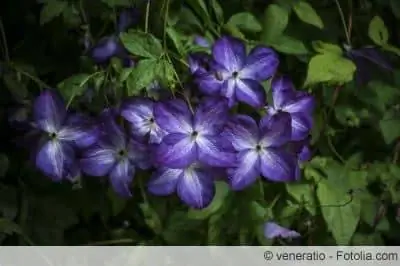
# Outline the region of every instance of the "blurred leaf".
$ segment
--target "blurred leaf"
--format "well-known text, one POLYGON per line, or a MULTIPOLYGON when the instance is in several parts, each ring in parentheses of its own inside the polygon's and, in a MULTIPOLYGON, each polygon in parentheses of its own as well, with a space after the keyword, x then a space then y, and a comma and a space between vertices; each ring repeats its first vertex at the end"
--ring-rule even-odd
POLYGON ((155 210, 147 203, 140 203, 139 206, 143 213, 145 222, 155 233, 160 234, 162 231, 162 223, 159 216, 155 210))
POLYGON ((219 0, 210 0, 212 9, 217 21, 220 25, 224 23, 224 13, 222 8, 218 1, 219 0))
POLYGON ((158 61, 154 59, 146 59, 139 61, 135 68, 133 68, 127 79, 127 92, 129 96, 136 95, 144 88, 148 86, 153 82, 157 75, 155 71, 158 63, 158 61))
POLYGON ((238 13, 234 15, 228 20, 227 24, 233 26, 234 26, 244 31, 254 32, 258 32, 262 31, 262 27, 258 20, 251 13, 245 12, 241 12, 243 13, 238 13))
POLYGON ((323 22, 320 17, 315 10, 310 4, 305 1, 298 1, 293 7, 293 9, 296 14, 300 20, 306 23, 314 26, 321 29, 325 27, 324 26, 323 22))
POLYGON ((274 4, 270 4, 267 8, 264 13, 263 26, 261 37, 261 41, 266 44, 273 44, 278 37, 282 35, 288 24, 289 20, 289 11, 281 6, 274 4))
POLYGON ((275 49, 280 52, 285 54, 298 55, 304 55, 309 53, 309 51, 303 42, 294 38, 289 36, 282 35, 277 37, 276 37, 270 45, 275 49))
POLYGON ((307 184, 286 184, 286 189, 289 194, 300 204, 304 204, 305 208, 311 213, 309 214, 315 215, 316 213, 316 207, 315 196, 313 191, 311 185, 307 184))
POLYGON ((337 245, 348 245, 356 229, 360 219, 361 206, 358 200, 354 199, 349 202, 349 195, 344 191, 337 188, 337 184, 326 180, 322 180, 318 183, 317 190, 317 194, 321 207, 322 214, 329 230, 331 231, 336 241, 337 245))
POLYGON ((397 54, 395 55, 400 56, 400 49, 392 45, 388 44, 384 44, 383 43, 382 48, 385 50, 392 53, 397 54))
POLYGON ((167 245, 173 245, 198 244, 198 238, 200 233, 199 229, 201 221, 192 220, 187 217, 187 213, 183 211, 176 211, 169 215, 162 232, 162 236, 164 240, 169 244, 167 245), (190 235, 190 237, 187 236, 190 235))
POLYGON ((78 74, 70 77, 64 80, 60 83, 58 85, 59 90, 61 94, 62 94, 64 98, 71 102, 74 97, 79 96, 80 96, 86 91, 87 87, 86 85, 90 79, 93 75, 87 74, 85 74, 81 73, 83 74, 78 74))
POLYGON ((385 245, 383 240, 381 236, 377 233, 371 234, 366 234, 356 233, 353 237, 351 244, 355 246, 383 246, 385 245))
POLYGON ((161 44, 159 40, 151 34, 132 30, 127 33, 121 33, 120 38, 123 44, 128 51, 135 55, 153 59, 158 59, 163 53, 163 49, 161 44))
POLYGON ((400 19, 400 2, 396 0, 389 0, 390 5, 393 13, 396 17, 398 19, 400 19))
POLYGON ((53 1, 48 1, 44 7, 42 9, 40 15, 40 23, 41 25, 45 24, 49 22, 58 16, 68 7, 68 3, 66 1, 58 0, 51 0, 53 1))
POLYGON ((390 144, 400 137, 400 117, 393 117, 393 115, 391 112, 387 112, 384 116, 379 122, 379 127, 383 137, 386 144, 390 144))
POLYGON ((389 34, 384 22, 381 17, 377 16, 375 16, 371 21, 369 25, 368 31, 368 35, 374 43, 381 46, 388 43, 389 34))
POLYGON ((313 47, 315 51, 322 54, 327 53, 331 53, 339 55, 341 55, 343 54, 343 50, 338 45, 324 42, 320 41, 314 41, 312 44, 313 47))
POLYGON ((332 84, 343 84, 349 82, 353 80, 354 72, 356 71, 356 67, 353 62, 343 57, 339 56, 335 54, 319 54, 312 57, 310 61, 308 66, 307 77, 305 82, 304 87, 324 82, 328 82, 332 84))

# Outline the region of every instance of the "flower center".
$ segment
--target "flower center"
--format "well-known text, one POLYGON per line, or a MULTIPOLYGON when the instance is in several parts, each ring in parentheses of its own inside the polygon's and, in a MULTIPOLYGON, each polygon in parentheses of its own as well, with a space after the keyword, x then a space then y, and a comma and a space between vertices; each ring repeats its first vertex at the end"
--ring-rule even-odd
POLYGON ((52 139, 56 139, 57 138, 57 134, 55 132, 51 132, 50 134, 49 132, 49 137, 52 139))
POLYGON ((149 120, 149 122, 153 124, 155 121, 153 117, 152 116, 149 120))
POLYGON ((234 78, 237 78, 239 74, 239 72, 238 71, 234 71, 232 74, 233 79, 234 78))
POLYGON ((193 131, 191 135, 193 138, 197 137, 198 136, 198 132, 197 131, 193 131))
POLYGON ((255 148, 257 152, 260 152, 262 149, 261 145, 257 144, 255 148))
POLYGON ((118 152, 118 156, 121 157, 126 157, 127 155, 127 151, 122 149, 123 150, 119 150, 118 152))

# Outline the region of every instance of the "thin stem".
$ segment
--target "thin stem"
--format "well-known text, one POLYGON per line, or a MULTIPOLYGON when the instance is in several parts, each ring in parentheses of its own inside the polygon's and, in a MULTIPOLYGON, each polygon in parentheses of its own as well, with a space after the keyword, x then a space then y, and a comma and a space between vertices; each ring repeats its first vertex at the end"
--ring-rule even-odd
POLYGON ((3 47, 4 51, 2 52, 4 52, 4 56, 6 61, 10 61, 9 53, 8 49, 7 40, 3 23, 1 17, 0 19, 0 31, 3 44, 4 43, 3 47))
POLYGON ((15 66, 13 64, 12 66, 15 70, 17 72, 33 81, 38 85, 39 89, 46 88, 51 88, 51 86, 47 84, 38 78, 33 76, 27 72, 23 71, 15 66))
POLYGON ((340 5, 339 0, 335 0, 335 2, 337 6, 338 10, 345 33, 346 39, 348 45, 351 45, 350 36, 348 32, 348 28, 346 23, 343 11, 340 5))
POLYGON ((166 43, 167 29, 167 25, 169 14, 169 10, 170 0, 166 0, 165 5, 165 13, 164 17, 163 34, 163 43, 165 49, 166 47, 166 43))
POLYGON ((147 1, 146 7, 145 18, 145 33, 147 33, 148 32, 149 24, 150 7, 151 2, 152 1, 147 1))
POLYGON ((353 20, 353 9, 352 0, 348 0, 349 8, 349 14, 348 23, 348 27, 347 31, 349 36, 349 39, 351 39, 352 32, 353 20))
POLYGON ((124 244, 128 244, 136 242, 132 239, 126 238, 127 239, 123 239, 109 240, 93 242, 86 244, 86 246, 92 246, 107 245, 124 244))

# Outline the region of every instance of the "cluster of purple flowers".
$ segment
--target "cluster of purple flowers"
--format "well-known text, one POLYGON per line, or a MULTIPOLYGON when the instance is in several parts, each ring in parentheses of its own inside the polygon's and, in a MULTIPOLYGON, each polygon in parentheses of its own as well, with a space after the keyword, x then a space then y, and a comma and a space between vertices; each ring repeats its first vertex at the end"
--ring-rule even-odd
POLYGON ((186 99, 172 98, 159 100, 143 97, 135 97, 128 99, 115 108, 106 109, 96 118, 90 118, 83 114, 70 112, 55 91, 48 90, 41 93, 34 103, 33 111, 35 131, 43 133, 35 154, 36 165, 44 174, 56 181, 73 178, 82 173, 98 177, 108 176, 113 189, 122 196, 131 197, 130 185, 137 169, 150 169, 154 172, 147 185, 149 192, 156 195, 168 195, 176 192, 183 202, 194 208, 205 208, 214 198, 214 180, 219 179, 226 180, 233 190, 242 190, 254 183, 259 176, 274 182, 286 182, 299 180, 299 162, 306 160, 310 157, 307 140, 312 124, 313 98, 304 92, 296 91, 288 77, 273 77, 272 84, 273 105, 266 105, 266 94, 260 82, 271 78, 276 72, 279 60, 277 54, 268 47, 255 47, 247 56, 244 44, 239 40, 229 37, 222 37, 213 44, 212 55, 198 53, 190 56, 190 67, 195 83, 204 96, 196 106, 186 99), (232 112, 232 107, 240 102, 248 104, 264 115, 257 121, 247 115, 232 112))

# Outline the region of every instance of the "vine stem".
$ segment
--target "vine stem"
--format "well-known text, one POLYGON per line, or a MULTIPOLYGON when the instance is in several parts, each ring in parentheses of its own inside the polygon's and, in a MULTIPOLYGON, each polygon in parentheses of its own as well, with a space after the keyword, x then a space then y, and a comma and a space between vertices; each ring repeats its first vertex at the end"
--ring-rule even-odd
POLYGON ((151 1, 147 1, 145 15, 145 33, 147 33, 148 32, 149 24, 150 7, 150 5, 151 1))
POLYGON ((8 49, 7 40, 5 32, 4 25, 1 18, 0 19, 0 31, 3 44, 4 43, 3 47, 4 51, 3 50, 5 59, 7 62, 10 61, 10 58, 8 49))
POLYGON ((129 238, 127 238, 123 239, 109 240, 94 242, 86 244, 86 246, 96 246, 107 245, 124 244, 134 243, 134 240, 129 238))
POLYGON ((351 45, 350 34, 349 34, 347 25, 343 11, 340 5, 339 0, 335 0, 341 20, 344 30, 346 38, 347 44, 350 45, 351 45))

